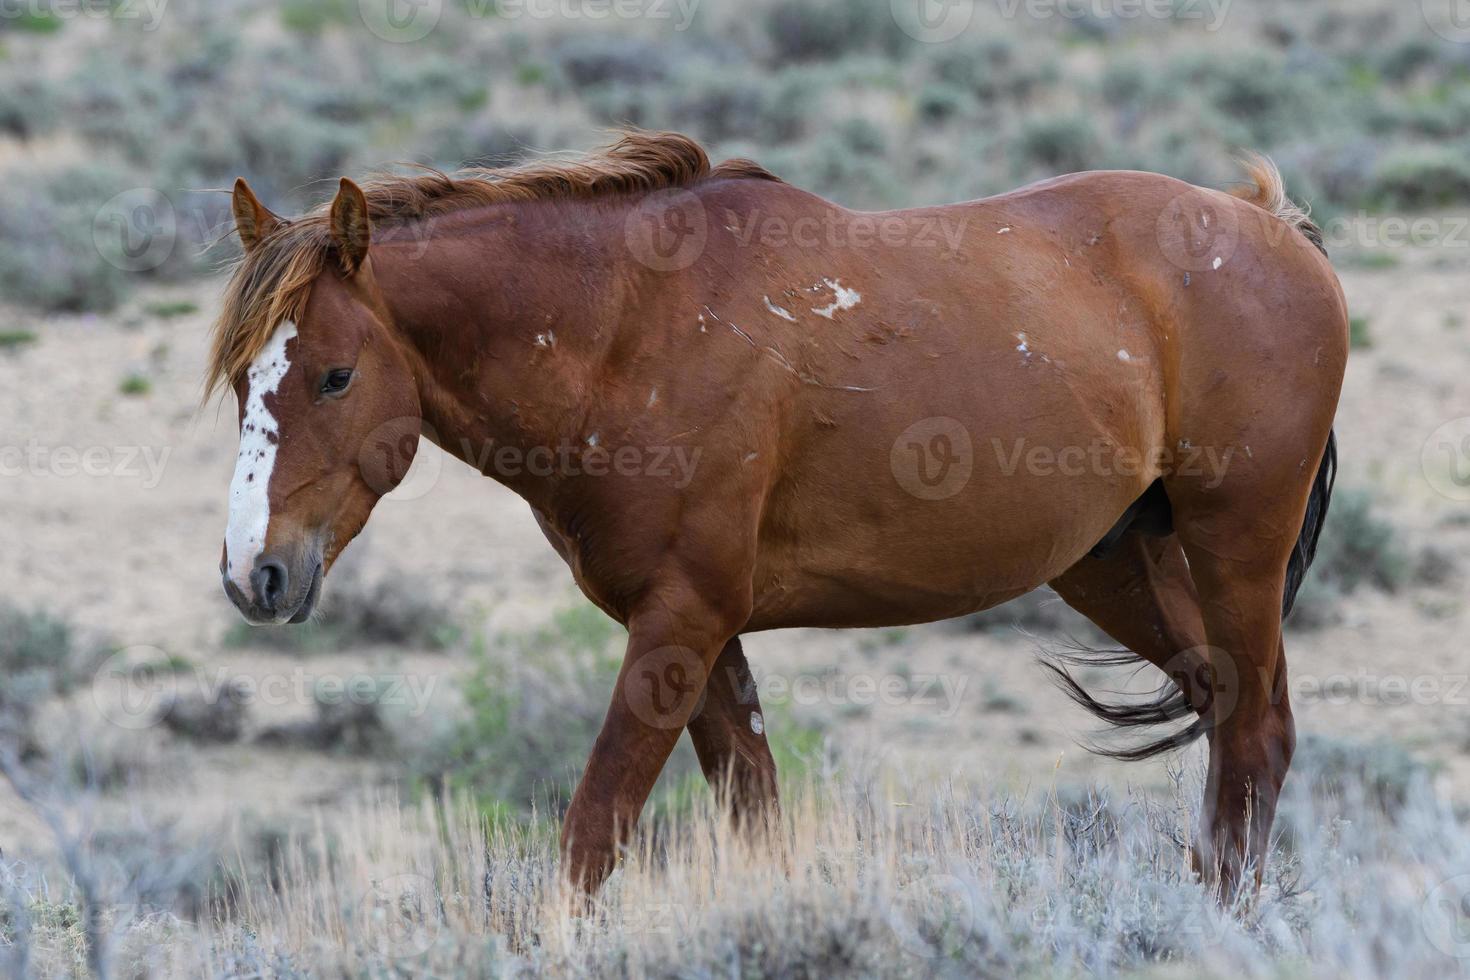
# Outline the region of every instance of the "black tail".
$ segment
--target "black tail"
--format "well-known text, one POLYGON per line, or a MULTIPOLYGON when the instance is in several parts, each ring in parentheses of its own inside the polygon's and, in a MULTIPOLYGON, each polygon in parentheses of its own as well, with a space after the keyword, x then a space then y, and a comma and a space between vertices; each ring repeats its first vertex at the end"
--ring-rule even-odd
MULTIPOLYGON (((1093 696, 1072 675, 1068 667, 1092 667, 1145 666, 1138 657, 1129 650, 1097 650, 1075 643, 1065 651, 1050 651, 1042 655, 1043 666, 1052 673, 1059 686, 1072 700, 1103 721, 1119 729, 1135 729, 1165 724, 1193 716, 1190 723, 1157 739, 1136 746, 1112 748, 1094 743, 1085 746, 1096 754, 1129 761, 1142 760, 1186 746, 1208 730, 1206 716, 1197 713, 1172 678, 1166 678, 1162 686, 1141 700, 1105 701, 1093 696)), ((1314 559, 1329 506, 1337 470, 1337 449, 1334 431, 1330 435, 1312 487, 1301 531, 1289 560, 1283 600, 1283 620, 1291 611, 1299 588, 1314 559)))
POLYGON ((1084 743, 1084 747, 1095 754, 1128 761, 1139 761, 1186 746, 1206 732, 1205 717, 1196 714, 1184 694, 1171 677, 1141 700, 1107 701, 1097 698, 1071 675, 1070 667, 1115 667, 1132 665, 1140 669, 1146 666, 1131 650, 1108 650, 1094 649, 1075 643, 1064 651, 1048 650, 1041 655, 1042 666, 1049 671, 1062 691, 1076 703, 1106 723, 1120 729, 1150 728, 1194 715, 1190 723, 1157 739, 1136 746, 1112 747, 1095 742, 1084 743))
POLYGON ((1323 458, 1312 487, 1302 528, 1296 545, 1289 559, 1283 599, 1282 618, 1286 618, 1292 611, 1297 594, 1307 572, 1314 560, 1320 536, 1329 508, 1337 470, 1337 449, 1334 430, 1329 435, 1323 458))

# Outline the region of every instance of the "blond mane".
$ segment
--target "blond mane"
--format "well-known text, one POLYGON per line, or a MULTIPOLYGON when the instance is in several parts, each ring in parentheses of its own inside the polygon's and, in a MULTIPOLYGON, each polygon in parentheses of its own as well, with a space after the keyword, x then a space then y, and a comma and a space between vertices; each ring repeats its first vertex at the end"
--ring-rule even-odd
MULTIPOLYGON (((467 168, 448 174, 433 170, 413 175, 380 175, 361 184, 375 231, 396 228, 444 214, 497 204, 550 199, 580 199, 653 192, 718 177, 778 180, 751 160, 731 160, 712 168, 707 154, 693 139, 674 133, 627 132, 602 152, 572 160, 544 160, 513 168, 467 168)), ((322 271, 332 248, 327 204, 279 227, 234 264, 215 326, 206 379, 206 397, 221 386, 236 382, 263 348, 280 321, 300 319, 312 283, 322 271)))

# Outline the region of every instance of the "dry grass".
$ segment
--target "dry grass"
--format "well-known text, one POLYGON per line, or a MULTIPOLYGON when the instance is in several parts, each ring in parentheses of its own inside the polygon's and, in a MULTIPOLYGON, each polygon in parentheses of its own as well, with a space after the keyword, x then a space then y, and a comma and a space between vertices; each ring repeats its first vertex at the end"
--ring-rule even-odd
MULTIPOLYGON (((1312 798, 1313 777, 1295 776, 1286 832, 1260 896, 1237 908, 1222 911, 1189 872, 1180 843, 1192 815, 1182 804, 1043 794, 1030 802, 975 793, 954 785, 913 787, 893 779, 868 778, 810 788, 797 796, 774 840, 749 841, 705 809, 640 840, 601 896, 585 909, 566 892, 556 876, 555 841, 543 833, 486 830, 481 813, 465 801, 403 807, 392 797, 370 797, 333 814, 319 814, 263 862, 245 831, 229 836, 207 899, 188 917, 140 900, 107 903, 109 965, 115 976, 339 977, 541 975, 602 976, 1120 976, 1124 975, 1255 976, 1451 976, 1465 971, 1455 942, 1464 923, 1457 890, 1435 889, 1470 861, 1470 836, 1421 780, 1390 810, 1336 782, 1336 796, 1312 798)), ((38 976, 83 974, 87 957, 73 887, 13 864, 0 878, 28 922, 6 915, 11 967, 24 955, 38 976)))

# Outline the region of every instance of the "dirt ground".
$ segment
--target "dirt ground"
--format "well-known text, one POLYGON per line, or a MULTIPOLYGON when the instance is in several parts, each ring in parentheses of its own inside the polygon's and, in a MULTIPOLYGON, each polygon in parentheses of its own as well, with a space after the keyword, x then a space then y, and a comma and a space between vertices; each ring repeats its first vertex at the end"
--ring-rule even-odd
MULTIPOLYGON (((0 596, 66 617, 117 648, 143 643, 234 674, 371 670, 389 663, 452 679, 457 654, 379 649, 298 658, 222 647, 221 638, 237 618, 220 591, 218 566, 236 438, 233 400, 198 408, 207 329, 218 283, 206 283, 189 291, 147 295, 113 318, 58 318, 38 324, 17 314, 4 319, 38 333, 37 342, 0 352, 0 446, 25 450, 0 481, 0 596), (163 299, 193 299, 199 312, 163 319, 146 311, 163 299), (147 394, 123 395, 119 386, 131 374, 149 379, 147 394)), ((1099 762, 1074 744, 1094 723, 1052 688, 1034 662, 1035 641, 1017 634, 976 634, 944 624, 896 632, 790 631, 750 637, 747 648, 759 674, 787 679, 792 713, 813 712, 848 748, 861 748, 912 773, 961 773, 970 781, 998 780, 1018 790, 1086 779, 1156 783, 1162 767, 1099 762), (908 677, 908 696, 867 706, 861 677, 908 677)), ((1468 253, 1444 246, 1388 250, 1392 260, 1343 260, 1342 277, 1354 316, 1365 318, 1373 346, 1353 352, 1339 420, 1341 486, 1373 489, 1415 555, 1429 544, 1460 557, 1470 543, 1468 506, 1437 492, 1421 468, 1421 449, 1438 426, 1470 412, 1470 334, 1464 325, 1468 253)), ((1470 799, 1470 693, 1463 577, 1457 572, 1439 586, 1413 585, 1394 595, 1360 591, 1340 626, 1287 636, 1299 731, 1356 738, 1393 737, 1440 767, 1449 792, 1470 799), (1400 697, 1396 679, 1419 685, 1400 697)), ((431 592, 495 630, 536 624, 579 599, 568 572, 543 539, 525 505, 507 491, 427 446, 407 489, 385 500, 347 558, 367 579, 390 572, 407 588, 431 592)), ((238 746, 197 749, 159 792, 165 806, 200 817, 247 808, 268 814, 323 802, 389 774, 370 762, 238 746)), ((307 700, 266 707, 256 723, 309 714, 307 700)), ((0 831, 12 830, 18 809, 0 797, 0 831)), ((97 725, 100 739, 137 736, 97 725)), ((88 697, 78 697, 76 711, 95 711, 88 697)))

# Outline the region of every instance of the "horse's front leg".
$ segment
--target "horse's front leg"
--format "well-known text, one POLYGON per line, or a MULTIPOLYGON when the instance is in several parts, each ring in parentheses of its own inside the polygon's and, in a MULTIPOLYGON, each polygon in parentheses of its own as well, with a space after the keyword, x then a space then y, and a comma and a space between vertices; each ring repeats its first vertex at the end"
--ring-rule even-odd
POLYGON ((688 730, 703 771, 721 804, 728 808, 735 825, 754 829, 779 816, 776 766, 765 733, 765 723, 754 680, 739 639, 734 637, 724 646, 709 677, 703 699, 695 716, 688 723, 688 730))
POLYGON ((564 820, 561 841, 563 868, 572 882, 588 892, 595 891, 614 868, 620 848, 629 840, 649 793, 681 733, 696 712, 711 671, 722 649, 743 624, 743 617, 701 600, 697 593, 687 587, 659 588, 628 618, 629 640, 616 688, 602 728, 564 820))

